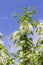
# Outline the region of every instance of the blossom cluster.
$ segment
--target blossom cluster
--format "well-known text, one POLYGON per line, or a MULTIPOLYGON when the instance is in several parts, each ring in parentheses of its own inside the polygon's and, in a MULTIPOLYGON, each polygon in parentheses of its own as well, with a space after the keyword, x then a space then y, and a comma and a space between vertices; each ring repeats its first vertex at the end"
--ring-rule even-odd
MULTIPOLYGON (((2 40, 0 38, 0 65, 14 65, 15 62, 13 58, 12 59, 8 53, 7 49, 5 48, 2 40)), ((0 36, 2 36, 1 33, 0 36)))
POLYGON ((42 22, 37 26, 38 30, 38 34, 40 35, 43 35, 43 22, 42 22))
POLYGON ((21 23, 20 30, 21 31, 23 32, 21 32, 23 35, 26 31, 29 35, 29 33, 33 32, 33 26, 29 23, 27 22, 29 21, 24 21, 22 25, 21 23))
POLYGON ((21 36, 24 36, 26 32, 26 34, 31 34, 32 31, 33 33, 33 26, 29 23, 27 22, 29 21, 24 21, 24 23, 22 23, 18 31, 14 31, 16 32, 12 33, 12 37, 14 41, 22 43, 25 43, 25 40, 20 40, 21 36))

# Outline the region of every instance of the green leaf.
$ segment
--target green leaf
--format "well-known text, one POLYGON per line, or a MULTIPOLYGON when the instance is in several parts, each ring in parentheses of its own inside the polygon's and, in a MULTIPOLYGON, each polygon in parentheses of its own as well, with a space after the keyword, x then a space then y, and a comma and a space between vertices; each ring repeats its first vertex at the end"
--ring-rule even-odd
POLYGON ((32 22, 33 27, 37 27, 38 23, 38 21, 34 20, 33 19, 33 24, 32 22))
POLYGON ((12 54, 15 58, 16 56, 16 54, 15 53, 11 53, 11 56, 12 54))
POLYGON ((14 16, 14 18, 17 18, 17 16, 14 16))
POLYGON ((32 17, 30 17, 26 20, 29 22, 32 22, 33 18, 32 20, 32 17))
POLYGON ((30 38, 28 39, 32 41, 34 39, 30 38))
POLYGON ((27 10, 27 8, 22 8, 23 10, 27 10))
POLYGON ((16 48, 19 48, 21 45, 22 44, 18 44, 17 43, 16 48))
POLYGON ((40 44, 43 44, 43 40, 41 40, 40 44))
POLYGON ((20 20, 19 18, 18 22, 22 22, 21 18, 20 20))

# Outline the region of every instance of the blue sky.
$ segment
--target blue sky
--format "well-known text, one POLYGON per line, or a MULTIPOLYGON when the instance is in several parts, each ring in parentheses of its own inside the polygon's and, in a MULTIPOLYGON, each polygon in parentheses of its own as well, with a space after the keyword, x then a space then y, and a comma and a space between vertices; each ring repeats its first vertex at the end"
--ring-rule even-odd
POLYGON ((43 0, 0 0, 0 31, 3 35, 5 39, 4 41, 6 45, 6 42, 9 43, 9 37, 11 36, 12 32, 16 31, 17 29, 18 31, 19 25, 20 24, 18 24, 16 19, 13 18, 12 13, 16 11, 16 12, 21 13, 22 13, 22 8, 27 7, 35 6, 36 8, 37 13, 34 18, 38 20, 43 19, 43 0), (5 40, 6 40, 6 41, 5 42, 5 40))

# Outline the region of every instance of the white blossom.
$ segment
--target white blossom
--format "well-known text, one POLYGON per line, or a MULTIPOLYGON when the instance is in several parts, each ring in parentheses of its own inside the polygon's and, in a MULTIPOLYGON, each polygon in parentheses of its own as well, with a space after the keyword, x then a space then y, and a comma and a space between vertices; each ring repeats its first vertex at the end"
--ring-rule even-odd
POLYGON ((21 56, 22 58, 23 52, 20 52, 19 56, 21 56))
POLYGON ((23 62, 23 59, 21 59, 20 62, 23 62))
POLYGON ((42 22, 37 26, 38 30, 37 32, 38 34, 39 35, 43 35, 43 22, 42 22))
POLYGON ((14 31, 16 32, 12 33, 12 36, 16 36, 18 33, 18 31, 14 31))
POLYGON ((27 23, 25 23, 22 25, 21 23, 20 30, 23 35, 25 32, 29 33, 33 31, 33 26, 29 23, 25 22, 27 23))
POLYGON ((12 35, 14 41, 18 42, 20 39, 19 31, 15 31, 12 35))
POLYGON ((21 41, 19 42, 21 43, 25 43, 25 40, 21 41))
POLYGON ((1 32, 0 35, 1 36, 3 36, 1 32))
POLYGON ((30 54, 26 56, 28 57, 28 58, 32 56, 32 54, 30 54))
POLYGON ((29 30, 32 31, 33 31, 33 27, 29 22, 29 30))
POLYGON ((23 25, 21 25, 20 28, 21 30, 23 27, 23 25))
POLYGON ((19 32, 23 35, 25 34, 26 30, 25 31, 22 27, 19 32))

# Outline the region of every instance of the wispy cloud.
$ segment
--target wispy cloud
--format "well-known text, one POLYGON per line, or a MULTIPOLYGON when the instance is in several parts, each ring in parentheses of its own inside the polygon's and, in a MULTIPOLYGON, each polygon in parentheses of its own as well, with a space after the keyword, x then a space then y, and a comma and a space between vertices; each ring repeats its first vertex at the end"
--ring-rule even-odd
POLYGON ((9 18, 9 17, 13 17, 15 13, 16 15, 17 13, 16 12, 12 12, 7 16, 3 16, 1 17, 0 15, 0 20, 5 20, 9 18))
POLYGON ((4 20, 8 18, 8 16, 3 16, 5 17, 0 17, 0 20, 4 20))
POLYGON ((9 17, 6 16, 4 17, 0 18, 2 19, 7 19, 9 17))

